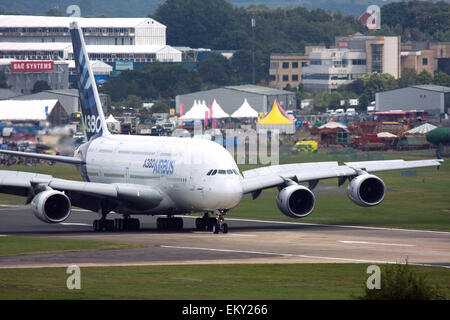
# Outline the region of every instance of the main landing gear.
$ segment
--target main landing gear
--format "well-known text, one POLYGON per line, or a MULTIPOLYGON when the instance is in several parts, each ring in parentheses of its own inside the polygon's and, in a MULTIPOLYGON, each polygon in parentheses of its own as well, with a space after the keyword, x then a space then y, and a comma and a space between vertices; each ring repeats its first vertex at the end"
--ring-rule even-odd
POLYGON ((140 223, 139 219, 130 218, 129 215, 125 215, 123 219, 106 219, 107 213, 102 213, 102 219, 94 220, 93 225, 93 230, 96 232, 100 232, 105 231, 109 232, 116 231, 138 231, 140 228, 140 223))
POLYGON ((197 218, 195 222, 196 226, 196 229, 201 231, 210 230, 215 234, 218 234, 220 231, 225 234, 228 233, 228 227, 227 223, 224 222, 224 216, 226 215, 227 211, 228 210, 218 210, 217 214, 217 218, 213 218, 209 216, 208 212, 204 213, 204 216, 201 218, 197 218))
POLYGON ((178 217, 176 217, 168 216, 167 218, 163 218, 161 217, 157 218, 157 229, 160 230, 182 230, 183 228, 183 219, 178 217))

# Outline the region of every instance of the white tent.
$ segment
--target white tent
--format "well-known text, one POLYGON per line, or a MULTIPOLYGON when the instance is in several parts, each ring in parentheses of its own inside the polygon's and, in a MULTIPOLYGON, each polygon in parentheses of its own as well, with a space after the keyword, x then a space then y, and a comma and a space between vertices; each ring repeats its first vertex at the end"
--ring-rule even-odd
POLYGON ((205 119, 205 112, 208 112, 209 115, 209 110, 206 105, 207 104, 199 104, 194 99, 194 103, 192 108, 181 117, 179 118, 182 120, 201 120, 205 119))
POLYGON ((426 123, 422 125, 407 131, 406 130, 406 134, 425 134, 428 132, 433 130, 437 128, 436 126, 426 123))
POLYGON ((120 122, 114 118, 112 114, 110 114, 110 115, 106 120, 107 126, 109 131, 114 132, 119 132, 120 130, 120 122))
POLYGON ((344 125, 340 123, 336 122, 329 122, 319 127, 319 129, 327 128, 331 129, 338 128, 347 129, 347 126, 344 125))
POLYGON ((210 113, 210 117, 215 119, 228 118, 229 116, 230 115, 225 112, 224 112, 220 105, 219 105, 215 99, 214 100, 212 106, 212 116, 210 113))
POLYGON ((397 136, 391 133, 387 132, 381 132, 377 134, 377 137, 380 138, 397 138, 397 136))
POLYGON ((45 121, 58 103, 58 100, 54 99, 49 100, 4 100, 0 101, 0 120, 11 120, 34 121, 45 121))
POLYGON ((246 98, 243 103, 231 116, 233 118, 257 118, 258 116, 258 112, 253 109, 249 104, 246 98))

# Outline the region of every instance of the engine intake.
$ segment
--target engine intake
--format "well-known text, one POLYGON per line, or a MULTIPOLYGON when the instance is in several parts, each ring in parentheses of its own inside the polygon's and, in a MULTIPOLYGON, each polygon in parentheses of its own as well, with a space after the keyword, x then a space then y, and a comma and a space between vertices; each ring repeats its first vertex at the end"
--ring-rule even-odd
POLYGON ((353 179, 349 184, 347 189, 349 198, 355 203, 360 206, 366 207, 378 205, 380 203, 384 200, 385 192, 386 188, 384 182, 378 177, 374 175, 368 174, 362 174, 353 179))
POLYGON ((293 218, 302 218, 307 216, 313 211, 315 204, 315 197, 313 193, 307 188, 301 185, 290 185, 280 191, 277 197, 277 205, 280 211, 287 216, 293 218))
POLYGON ((69 216, 71 212, 71 204, 70 200, 64 193, 54 190, 47 190, 37 194, 33 199, 31 203, 31 207, 33 212, 38 219, 44 222, 49 223, 59 223, 65 221, 69 216))

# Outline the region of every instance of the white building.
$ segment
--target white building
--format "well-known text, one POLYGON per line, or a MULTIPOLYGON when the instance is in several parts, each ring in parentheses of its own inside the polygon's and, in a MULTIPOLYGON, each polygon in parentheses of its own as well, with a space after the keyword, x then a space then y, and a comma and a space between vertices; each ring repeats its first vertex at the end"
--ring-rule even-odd
POLYGON ((302 77, 302 81, 306 91, 314 92, 321 91, 331 91, 336 90, 339 85, 349 83, 365 74, 373 73, 373 72, 390 74, 396 79, 401 76, 401 56, 400 37, 396 36, 389 37, 379 36, 364 36, 360 34, 344 37, 336 37, 336 43, 335 48, 317 48, 312 50, 309 55, 310 65, 303 68, 302 77))
POLYGON ((323 91, 329 91, 336 90, 339 85, 350 83, 366 74, 366 53, 362 51, 353 51, 346 49, 316 49, 310 53, 310 66, 303 67, 302 82, 306 91, 314 92, 323 91))
POLYGON ((71 39, 69 29, 70 23, 74 21, 78 22, 83 31, 85 39, 87 45, 166 45, 166 26, 150 18, 86 18, 64 17, 32 16, 8 15, 0 15, 0 42, 63 42, 70 43, 71 39))
POLYGON ((105 62, 125 61, 140 62, 182 62, 182 52, 166 44, 166 26, 150 18, 83 18, 61 17, 23 16, 10 16, 0 15, 0 58, 10 58, 20 60, 63 60, 72 59, 72 47, 69 27, 71 22, 77 21, 82 28, 90 60, 99 60, 105 62))

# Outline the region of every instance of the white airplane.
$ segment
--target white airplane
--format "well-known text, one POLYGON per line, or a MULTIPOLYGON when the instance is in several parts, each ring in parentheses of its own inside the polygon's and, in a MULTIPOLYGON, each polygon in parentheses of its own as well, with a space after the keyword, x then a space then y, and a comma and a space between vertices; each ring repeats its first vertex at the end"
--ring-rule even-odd
POLYGON ((244 171, 241 175, 233 158, 226 149, 212 141, 201 139, 123 135, 113 135, 108 132, 80 26, 74 22, 70 27, 78 77, 78 85, 84 126, 88 141, 77 149, 73 157, 59 156, 0 150, 4 154, 50 160, 76 165, 84 181, 63 180, 47 175, 13 171, 0 171, 0 192, 28 197, 26 202, 31 204, 31 208, 37 218, 47 223, 61 223, 69 217, 72 205, 99 213, 101 218, 93 222, 94 231, 139 230, 140 221, 129 217, 133 215, 163 215, 157 219, 157 229, 183 229, 183 220, 175 215, 202 212, 205 216, 196 219, 196 227, 200 230, 210 229, 215 233, 229 231, 223 217, 231 209, 238 205, 244 194, 251 194, 255 200, 263 189, 278 187, 279 191, 276 201, 281 213, 293 218, 304 218, 314 210, 315 198, 312 191, 320 179, 337 178, 340 186, 349 178, 348 193, 351 200, 361 206, 373 206, 381 203, 385 196, 386 189, 382 180, 369 172, 434 166, 439 167, 442 159, 414 161, 395 160, 389 161, 350 162, 340 165, 336 162, 307 163, 270 166, 244 171), (107 215, 112 211, 123 215, 123 219, 108 220, 107 215), (214 218, 208 215, 214 212, 218 216, 214 218), (308 183, 306 187, 298 183, 308 183))

